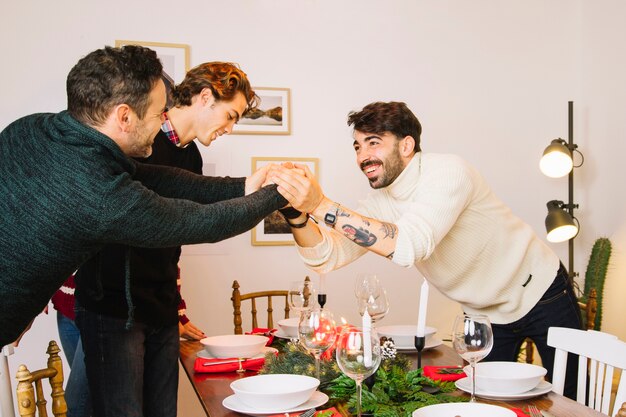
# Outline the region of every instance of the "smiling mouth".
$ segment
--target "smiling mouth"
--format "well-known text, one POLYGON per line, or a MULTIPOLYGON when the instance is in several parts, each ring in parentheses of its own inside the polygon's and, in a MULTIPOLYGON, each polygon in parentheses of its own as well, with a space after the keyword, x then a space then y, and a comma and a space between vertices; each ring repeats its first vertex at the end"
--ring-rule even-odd
POLYGON ((368 178, 370 178, 376 176, 381 165, 379 164, 371 164, 361 169, 368 178))

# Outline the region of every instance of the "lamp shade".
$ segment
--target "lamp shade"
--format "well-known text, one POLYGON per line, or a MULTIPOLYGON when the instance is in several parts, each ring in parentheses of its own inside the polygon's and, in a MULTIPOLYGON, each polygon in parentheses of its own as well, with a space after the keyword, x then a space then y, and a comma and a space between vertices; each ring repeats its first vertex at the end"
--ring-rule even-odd
POLYGON ((540 169, 547 177, 558 178, 566 175, 573 169, 573 164, 572 155, 564 140, 559 138, 552 140, 551 144, 546 148, 540 161, 540 169))
POLYGON ((548 213, 545 222, 547 233, 547 240, 554 243, 561 242, 571 239, 578 233, 578 228, 570 214, 566 212, 563 208, 564 203, 561 201, 553 200, 547 203, 548 213))

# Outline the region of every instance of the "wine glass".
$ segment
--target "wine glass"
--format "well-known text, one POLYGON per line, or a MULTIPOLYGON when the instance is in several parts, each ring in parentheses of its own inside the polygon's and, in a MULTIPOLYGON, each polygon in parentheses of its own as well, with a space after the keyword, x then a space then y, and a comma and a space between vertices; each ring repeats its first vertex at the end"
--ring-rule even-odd
POLYGON ((355 282, 355 296, 359 299, 363 298, 368 299, 370 295, 374 295, 376 298, 380 293, 382 286, 376 274, 366 273, 359 273, 355 282))
POLYGON ((362 317, 366 309, 367 309, 373 323, 383 318, 389 311, 389 303, 386 291, 379 281, 375 274, 370 274, 362 273, 357 276, 355 287, 355 294, 357 298, 359 313, 362 317))
POLYGON ((381 349, 377 333, 374 329, 359 328, 351 327, 343 330, 337 339, 336 350, 336 354, 337 364, 343 373, 355 381, 357 397, 357 416, 361 417, 361 403, 362 381, 374 373, 379 367, 381 360, 381 349))
POLYGON ((486 315, 478 314, 463 314, 456 317, 453 329, 452 338, 453 345, 457 353, 471 365, 472 381, 472 389, 470 402, 476 402, 475 395, 475 367, 476 363, 488 355, 493 346, 493 334, 491 324, 489 319, 486 315))
POLYGON ((289 291, 288 302, 291 310, 293 310, 301 314, 305 310, 309 309, 315 304, 315 291, 311 281, 303 280, 291 282, 289 291))
POLYGON ((336 337, 336 325, 332 313, 328 310, 324 310, 318 307, 307 310, 303 310, 298 329, 300 344, 305 347, 308 352, 312 353, 315 359, 315 366, 316 378, 320 380, 320 358, 322 353, 334 344, 336 337))

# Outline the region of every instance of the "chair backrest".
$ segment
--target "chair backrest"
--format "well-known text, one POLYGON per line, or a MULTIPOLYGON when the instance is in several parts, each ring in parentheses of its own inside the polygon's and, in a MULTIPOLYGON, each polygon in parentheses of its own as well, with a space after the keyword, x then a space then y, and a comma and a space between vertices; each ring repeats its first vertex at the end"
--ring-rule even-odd
POLYGON ((567 357, 569 353, 579 355, 577 401, 606 415, 615 415, 610 409, 614 369, 622 370, 615 399, 614 412, 626 401, 626 347, 626 343, 614 336, 603 332, 581 330, 557 327, 551 327, 548 332, 548 345, 556 348, 553 372, 553 391, 559 394, 563 394, 567 357), (587 378, 589 382, 587 387, 587 378))
POLYGON ((40 417, 47 417, 46 402, 43 394, 42 383, 41 379, 48 378, 52 389, 51 394, 52 407, 51 407, 53 415, 57 417, 65 417, 67 412, 67 407, 64 396, 63 383, 63 368, 61 359, 59 355, 60 349, 55 341, 50 341, 47 349, 48 359, 46 368, 30 372, 26 366, 22 364, 18 368, 16 376, 18 382, 16 390, 17 394, 18 411, 20 416, 25 417, 35 416, 37 410, 40 417))
MULTIPOLYGON (((252 328, 258 328, 257 309, 257 299, 266 298, 267 328, 271 329, 274 328, 273 314, 274 308, 273 297, 284 299, 284 318, 289 318, 290 309, 288 297, 289 297, 289 290, 270 290, 241 294, 240 290, 240 286, 237 280, 234 280, 232 286, 233 290, 231 300, 233 304, 234 324, 234 334, 243 334, 242 323, 242 314, 241 309, 242 301, 250 300, 251 304, 251 310, 252 328)), ((310 281, 308 275, 304 281, 310 281)))

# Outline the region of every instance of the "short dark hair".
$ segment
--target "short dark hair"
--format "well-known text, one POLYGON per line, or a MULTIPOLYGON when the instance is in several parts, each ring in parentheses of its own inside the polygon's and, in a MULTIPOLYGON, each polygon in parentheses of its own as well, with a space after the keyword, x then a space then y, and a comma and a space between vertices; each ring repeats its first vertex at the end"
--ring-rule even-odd
POLYGON ((245 73, 241 70, 237 64, 226 62, 208 62, 199 65, 188 71, 183 81, 172 89, 171 96, 175 106, 189 106, 193 97, 198 94, 205 88, 209 88, 213 96, 216 101, 231 101, 239 91, 243 94, 247 103, 247 107, 245 113, 252 110, 258 106, 259 99, 253 90, 245 73))
POLYGON ((389 132, 401 139, 407 136, 413 137, 415 141, 415 152, 420 152, 420 138, 422 130, 419 120, 403 102, 375 102, 367 105, 359 112, 350 112, 348 116, 348 126, 354 125, 354 129, 362 132, 379 134, 380 135, 389 132))
POLYGON ((150 104, 150 93, 156 84, 161 78, 163 67, 155 51, 141 46, 133 45, 128 45, 118 48, 107 46, 92 52, 78 61, 68 75, 66 85, 68 100, 68 112, 79 121, 92 126, 98 126, 104 123, 110 112, 115 106, 124 103, 133 109, 141 120, 144 117, 150 104))

